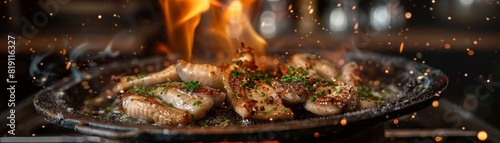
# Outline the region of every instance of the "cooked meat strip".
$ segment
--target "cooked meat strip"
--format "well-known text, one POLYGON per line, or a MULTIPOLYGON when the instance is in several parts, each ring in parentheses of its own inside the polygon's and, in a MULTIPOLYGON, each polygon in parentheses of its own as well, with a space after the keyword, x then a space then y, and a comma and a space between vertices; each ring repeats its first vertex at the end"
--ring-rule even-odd
POLYGON ((305 109, 313 113, 318 115, 325 116, 335 115, 343 112, 356 110, 359 104, 358 96, 353 87, 349 85, 345 84, 338 85, 330 84, 325 84, 317 83, 321 84, 316 90, 314 94, 308 99, 304 105, 305 109))
POLYGON ((277 80, 273 80, 272 82, 271 80, 271 86, 275 88, 277 93, 283 100, 285 105, 289 106, 292 105, 300 104, 304 103, 307 99, 310 93, 308 89, 306 84, 310 84, 308 83, 304 84, 304 82, 285 82, 277 80))
POLYGON ((292 119, 294 114, 290 109, 284 106, 281 98, 274 87, 269 84, 269 79, 265 79, 266 76, 259 72, 246 67, 241 66, 238 64, 234 64, 229 66, 224 75, 224 85, 228 95, 228 102, 241 117, 258 120, 267 120, 269 121, 287 119, 292 119))
POLYGON ((202 85, 198 82, 183 82, 185 83, 178 82, 174 82, 157 86, 154 90, 154 94, 158 96, 168 104, 179 109, 184 110, 189 112, 194 120, 202 119, 206 114, 212 107, 221 105, 227 95, 220 90, 212 88, 202 85))
POLYGON ((120 78, 118 83, 114 86, 112 91, 116 93, 122 93, 127 90, 133 87, 134 86, 151 86, 156 84, 165 83, 168 81, 180 81, 180 78, 177 73, 175 65, 171 65, 166 68, 158 72, 150 74, 147 74, 135 76, 125 76, 120 78))
POLYGON ((179 60, 176 65, 176 70, 179 76, 182 80, 183 81, 198 81, 207 86, 209 86, 215 88, 221 89, 223 88, 222 77, 222 69, 214 65, 206 64, 193 64, 183 60, 179 60))
POLYGON ((188 123, 190 120, 190 115, 188 112, 172 107, 170 107, 163 103, 159 100, 153 97, 143 96, 137 94, 133 92, 124 93, 121 97, 121 105, 124 112, 128 115, 132 117, 145 120, 149 122, 153 122, 156 124, 164 126, 167 125, 175 125, 179 124, 183 125, 188 123))
POLYGON ((356 87, 358 87, 362 85, 362 72, 360 67, 357 63, 353 62, 349 62, 342 66, 342 72, 341 76, 340 81, 353 86, 356 87))
POLYGON ((319 58, 319 56, 308 53, 299 53, 292 55, 289 62, 287 64, 297 68, 305 68, 311 74, 316 74, 320 76, 322 78, 327 80, 331 80, 336 77, 335 76, 339 74, 339 72, 336 67, 335 64, 330 61, 325 59, 319 58))

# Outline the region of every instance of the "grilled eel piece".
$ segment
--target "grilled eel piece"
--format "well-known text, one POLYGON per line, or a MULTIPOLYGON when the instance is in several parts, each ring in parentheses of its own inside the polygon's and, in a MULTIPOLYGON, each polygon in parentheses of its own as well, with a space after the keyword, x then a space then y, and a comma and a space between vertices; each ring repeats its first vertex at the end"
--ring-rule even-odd
POLYGON ((158 97, 167 103, 167 104, 179 109, 189 112, 194 120, 202 119, 206 114, 212 107, 221 105, 226 98, 226 94, 220 90, 205 86, 196 81, 191 81, 189 82, 174 82, 157 86, 154 90, 154 94, 160 96, 158 97))
POLYGON ((125 76, 118 79, 118 83, 113 87, 112 91, 116 93, 122 93, 127 90, 135 86, 152 86, 158 84, 165 83, 169 81, 180 81, 180 77, 176 71, 176 67, 175 65, 171 65, 166 68, 158 72, 154 73, 141 75, 131 76, 125 76))
POLYGON ((255 70, 235 64, 231 64, 225 73, 223 80, 224 86, 227 91, 227 101, 242 118, 246 118, 258 120, 264 120, 271 121, 275 120, 292 119, 294 114, 289 108, 284 106, 282 99, 279 95, 275 87, 271 85, 265 74, 255 70))
POLYGON ((172 107, 165 104, 160 100, 156 98, 147 96, 139 95, 135 92, 128 92, 121 95, 121 105, 124 113, 132 117, 145 120, 148 122, 153 122, 158 125, 174 125, 178 124, 183 125, 189 123, 191 118, 189 112, 172 107))
POLYGON ((133 88, 121 95, 121 103, 123 111, 127 114, 135 118, 143 119, 149 122, 154 122, 159 125, 165 125, 186 124, 191 120, 197 120, 203 118, 212 107, 221 105, 226 96, 222 91, 205 86, 196 81, 191 82, 168 82, 164 84, 159 84, 152 88, 147 88, 142 86, 133 88))

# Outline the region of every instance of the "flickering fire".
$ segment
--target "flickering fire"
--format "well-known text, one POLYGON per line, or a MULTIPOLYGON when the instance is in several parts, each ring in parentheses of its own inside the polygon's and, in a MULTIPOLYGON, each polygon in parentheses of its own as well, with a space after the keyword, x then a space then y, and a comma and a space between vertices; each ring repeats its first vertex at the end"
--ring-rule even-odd
POLYGON ((205 48, 203 47, 192 47, 197 34, 203 33, 203 40, 212 47, 217 47, 212 54, 220 60, 226 60, 233 55, 238 47, 240 47, 242 42, 253 48, 257 57, 264 55, 264 49, 266 42, 253 28, 249 19, 249 15, 253 10, 256 1, 252 0, 237 0, 231 1, 227 4, 223 4, 215 0, 158 0, 164 13, 167 38, 167 46, 156 47, 159 48, 168 48, 174 53, 179 54, 180 58, 191 60, 193 59, 193 49, 205 48), (206 23, 200 24, 204 12, 209 12, 210 19, 206 23))
POLYGON ((199 23, 201 19, 200 13, 207 10, 210 6, 209 1, 203 0, 158 0, 163 10, 165 17, 165 25, 166 27, 168 40, 170 47, 180 47, 175 50, 186 58, 191 59, 192 46, 195 29, 199 23))

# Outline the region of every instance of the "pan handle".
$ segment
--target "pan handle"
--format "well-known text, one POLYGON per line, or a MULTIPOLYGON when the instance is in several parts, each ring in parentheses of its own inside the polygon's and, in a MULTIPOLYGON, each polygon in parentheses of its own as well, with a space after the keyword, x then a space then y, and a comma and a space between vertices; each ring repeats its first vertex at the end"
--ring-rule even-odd
POLYGON ((76 125, 75 125, 74 129, 79 132, 85 134, 98 136, 108 138, 122 139, 135 137, 142 133, 143 133, 143 131, 136 128, 120 127, 107 125, 103 125, 90 123, 81 123, 76 125))

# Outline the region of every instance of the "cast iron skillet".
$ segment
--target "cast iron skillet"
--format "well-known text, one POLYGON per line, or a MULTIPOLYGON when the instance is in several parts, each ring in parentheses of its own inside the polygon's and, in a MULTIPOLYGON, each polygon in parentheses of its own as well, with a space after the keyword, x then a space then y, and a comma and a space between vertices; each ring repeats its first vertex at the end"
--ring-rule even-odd
POLYGON ((81 81, 76 81, 74 76, 66 77, 56 84, 37 93, 34 99, 34 105, 37 111, 48 121, 84 134, 115 139, 125 139, 147 141, 202 141, 283 140, 289 140, 304 137, 310 137, 316 134, 334 133, 372 127, 378 123, 420 110, 430 105, 434 100, 438 100, 441 92, 447 87, 448 79, 441 71, 423 64, 401 58, 366 52, 349 52, 345 55, 344 62, 354 61, 363 66, 366 78, 375 79, 381 79, 385 82, 391 82, 399 85, 401 92, 396 99, 376 108, 350 112, 328 117, 319 117, 255 124, 245 126, 241 125, 226 127, 203 127, 199 126, 181 127, 163 127, 151 125, 118 122, 89 116, 78 112, 83 104, 83 100, 112 87, 106 83, 112 74, 131 74, 134 68, 144 71, 149 70, 160 71, 164 66, 165 58, 157 57, 141 60, 134 60, 123 63, 115 63, 84 72, 78 75, 91 87, 82 88, 81 81), (340 124, 343 119, 348 124, 340 124))

